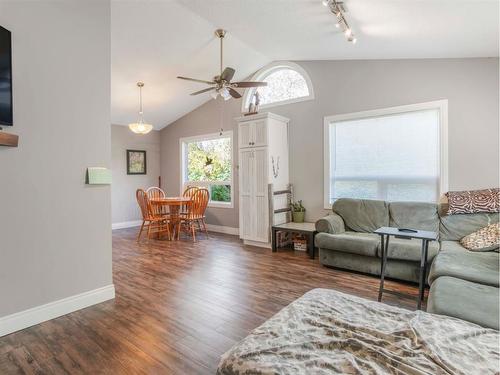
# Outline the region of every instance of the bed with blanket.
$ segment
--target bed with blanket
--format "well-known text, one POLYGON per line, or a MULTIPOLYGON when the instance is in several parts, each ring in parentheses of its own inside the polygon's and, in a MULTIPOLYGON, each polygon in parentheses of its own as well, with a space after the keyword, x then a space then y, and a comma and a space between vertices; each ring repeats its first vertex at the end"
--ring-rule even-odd
POLYGON ((454 318, 417 311, 411 311, 326 289, 314 289, 283 309, 222 356, 217 373, 221 375, 248 374, 467 374, 499 374, 499 331, 484 328, 474 324, 454 318))

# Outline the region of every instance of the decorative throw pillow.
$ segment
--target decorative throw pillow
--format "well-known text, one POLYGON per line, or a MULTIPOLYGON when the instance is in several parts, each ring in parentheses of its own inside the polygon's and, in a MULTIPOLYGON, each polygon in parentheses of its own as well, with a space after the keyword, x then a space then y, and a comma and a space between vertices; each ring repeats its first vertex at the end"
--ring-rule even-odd
POLYGON ((493 188, 491 189, 469 191, 450 192, 446 193, 448 200, 449 206, 447 214, 449 215, 454 214, 487 213, 494 213, 500 211, 500 188, 493 188))
POLYGON ((499 248, 500 242, 500 223, 495 223, 481 229, 464 237, 460 241, 461 245, 467 249, 473 251, 489 251, 494 250, 499 248))

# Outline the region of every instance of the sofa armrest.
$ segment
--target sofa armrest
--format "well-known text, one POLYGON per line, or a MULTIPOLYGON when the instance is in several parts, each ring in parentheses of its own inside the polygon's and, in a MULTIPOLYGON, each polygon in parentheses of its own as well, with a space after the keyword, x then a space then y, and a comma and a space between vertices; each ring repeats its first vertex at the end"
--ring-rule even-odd
POLYGON ((345 228, 344 221, 341 216, 335 213, 332 213, 316 221, 315 226, 317 231, 327 233, 334 234, 341 233, 345 232, 345 228))

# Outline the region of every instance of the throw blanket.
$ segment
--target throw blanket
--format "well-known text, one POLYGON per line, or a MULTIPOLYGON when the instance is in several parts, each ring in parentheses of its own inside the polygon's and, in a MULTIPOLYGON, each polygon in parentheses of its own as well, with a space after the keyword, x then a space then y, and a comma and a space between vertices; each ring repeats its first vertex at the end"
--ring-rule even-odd
POLYGON ((464 374, 496 374, 499 370, 499 332, 457 319, 418 311, 411 311, 326 289, 316 289, 309 292, 282 310, 223 355, 218 370, 218 374, 464 374))

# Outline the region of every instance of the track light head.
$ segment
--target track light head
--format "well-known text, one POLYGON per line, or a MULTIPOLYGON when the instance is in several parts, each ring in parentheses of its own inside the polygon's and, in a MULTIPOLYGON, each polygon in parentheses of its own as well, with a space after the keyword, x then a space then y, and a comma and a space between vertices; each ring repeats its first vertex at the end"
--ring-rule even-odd
POLYGON ((343 1, 331 0, 322 0, 322 4, 329 7, 329 11, 334 14, 336 18, 335 27, 342 30, 345 36, 349 42, 356 43, 356 39, 346 19, 344 14, 347 10, 343 1))

